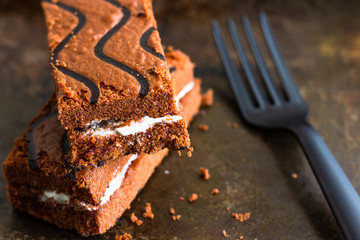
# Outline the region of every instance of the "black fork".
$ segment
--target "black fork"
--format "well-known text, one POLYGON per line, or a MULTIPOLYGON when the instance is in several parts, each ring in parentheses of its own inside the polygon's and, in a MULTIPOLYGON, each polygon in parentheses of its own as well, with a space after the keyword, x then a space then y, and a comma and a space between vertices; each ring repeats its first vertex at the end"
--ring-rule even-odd
POLYGON ((299 92, 285 64, 273 35, 265 13, 260 12, 260 25, 282 85, 285 96, 281 94, 279 88, 272 79, 261 52, 256 41, 248 19, 245 15, 242 19, 245 34, 262 77, 268 96, 266 96, 248 61, 238 32, 234 21, 230 19, 228 23, 229 31, 237 53, 243 67, 251 94, 247 90, 226 45, 221 29, 216 21, 212 22, 213 35, 225 70, 242 115, 247 122, 258 127, 290 130, 295 135, 307 157, 313 171, 346 239, 360 240, 360 200, 359 196, 322 138, 307 121, 308 107, 299 92), (252 100, 252 96, 256 103, 252 100))

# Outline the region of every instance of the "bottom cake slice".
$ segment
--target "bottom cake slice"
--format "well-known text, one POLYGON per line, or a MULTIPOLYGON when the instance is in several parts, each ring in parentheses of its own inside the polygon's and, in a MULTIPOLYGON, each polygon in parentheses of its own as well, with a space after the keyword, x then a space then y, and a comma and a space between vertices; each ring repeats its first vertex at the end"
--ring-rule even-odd
MULTIPOLYGON (((7 183, 9 201, 13 206, 34 216, 50 222, 62 228, 73 229, 85 235, 93 235, 103 233, 115 224, 117 220, 130 205, 140 189, 145 185, 155 169, 166 155, 169 150, 163 150, 154 154, 130 155, 105 161, 101 164, 83 169, 73 169, 69 168, 64 157, 68 148, 65 133, 57 119, 55 101, 50 100, 30 124, 23 136, 16 140, 14 148, 5 161, 3 167, 7 183), (34 170, 29 168, 30 155, 35 155, 39 168, 34 170)), ((178 90, 179 101, 185 118, 188 123, 198 111, 201 103, 200 80, 194 79, 178 90)), ((176 69, 177 62, 175 60, 173 64, 176 69)))
POLYGON ((159 165, 166 154, 168 154, 166 149, 151 155, 143 155, 137 158, 130 166, 120 187, 111 195, 109 200, 104 205, 94 206, 93 207, 70 201, 69 195, 51 190, 38 189, 32 186, 12 184, 8 184, 8 196, 12 205, 20 210, 25 211, 38 218, 41 218, 62 228, 69 229, 74 229, 84 235, 93 235, 103 233, 115 224, 117 219, 122 215, 125 210, 129 208, 132 201, 151 176, 155 168, 159 165))

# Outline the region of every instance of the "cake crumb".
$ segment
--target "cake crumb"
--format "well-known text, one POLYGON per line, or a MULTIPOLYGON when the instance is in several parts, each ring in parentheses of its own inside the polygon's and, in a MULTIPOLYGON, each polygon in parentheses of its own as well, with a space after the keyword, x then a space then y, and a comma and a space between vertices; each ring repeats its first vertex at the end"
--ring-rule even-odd
POLYGON ((174 208, 170 208, 169 213, 171 214, 175 214, 175 212, 174 208))
POLYGON ((311 233, 307 233, 306 236, 309 237, 311 236, 311 233))
POLYGON ((133 223, 137 221, 138 219, 135 215, 135 213, 132 213, 130 218, 133 223))
POLYGON ((140 226, 143 222, 143 221, 137 218, 134 212, 133 214, 132 212, 131 217, 131 221, 137 225, 138 226, 140 226))
POLYGON ((194 193, 189 197, 188 201, 191 203, 197 200, 198 199, 198 195, 195 193, 194 193))
POLYGON ((150 69, 150 73, 160 75, 162 72, 161 68, 157 67, 154 67, 150 69))
POLYGON ((200 168, 200 173, 203 179, 207 181, 208 179, 209 181, 210 177, 209 170, 207 168, 201 167, 200 168))
POLYGON ((188 147, 187 150, 187 156, 190 157, 192 156, 193 147, 188 147))
POLYGON ((214 90, 210 88, 211 89, 209 89, 203 94, 201 103, 201 107, 209 107, 213 105, 214 97, 213 98, 214 90))
POLYGON ((173 215, 172 217, 173 221, 179 221, 179 220, 181 216, 182 215, 173 215))
POLYGON ((298 177, 299 176, 295 173, 291 174, 291 176, 293 179, 297 179, 298 177))
POLYGON ((184 197, 182 197, 178 198, 182 201, 184 201, 184 197))
POLYGON ((148 218, 153 219, 154 218, 154 214, 152 212, 151 205, 150 203, 146 203, 145 210, 144 214, 143 212, 143 216, 144 218, 148 218))
POLYGON ((225 230, 222 230, 222 235, 225 237, 227 237, 227 234, 225 230))
POLYGON ((225 209, 228 211, 231 209, 228 207, 225 209))
POLYGON ((212 195, 216 195, 219 194, 219 189, 218 188, 214 188, 211 193, 212 195))
POLYGON ((182 154, 180 150, 177 151, 179 156, 182 156, 182 154))
POLYGON ((239 240, 240 238, 240 240, 243 239, 243 236, 240 236, 239 240))
POLYGON ((115 240, 132 240, 132 236, 130 234, 126 233, 125 233, 121 235, 116 235, 115 238, 115 240))
POLYGON ((234 129, 236 129, 240 126, 236 123, 232 123, 234 124, 232 125, 234 129))
POLYGON ((209 130, 209 126, 206 124, 199 124, 199 129, 204 132, 207 132, 209 130))
POLYGON ((232 215, 235 219, 236 220, 241 221, 239 222, 243 222, 249 219, 251 214, 250 212, 247 212, 243 214, 239 213, 232 213, 232 215))

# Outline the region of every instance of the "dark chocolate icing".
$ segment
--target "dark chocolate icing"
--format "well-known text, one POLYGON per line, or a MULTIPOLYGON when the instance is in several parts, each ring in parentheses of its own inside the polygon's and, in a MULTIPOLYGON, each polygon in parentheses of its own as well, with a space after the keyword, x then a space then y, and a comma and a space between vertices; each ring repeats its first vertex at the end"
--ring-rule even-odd
POLYGON ((104 165, 105 161, 100 161, 97 166, 100 167, 104 165))
POLYGON ((62 139, 62 143, 61 141, 62 147, 63 155, 67 171, 67 176, 72 180, 76 179, 75 178, 75 168, 73 168, 68 162, 67 163, 66 156, 70 150, 71 147, 70 142, 68 138, 67 134, 65 134, 62 139))
POLYGON ((68 177, 72 180, 74 180, 76 177, 76 173, 75 168, 74 168, 66 162, 67 174, 68 177))
POLYGON ((71 147, 70 142, 68 138, 67 134, 65 134, 62 139, 62 149, 64 157, 66 155, 67 155, 70 150, 71 147))
POLYGON ((139 12, 141 13, 138 13, 137 17, 145 17, 146 16, 145 13, 139 12))
POLYGON ((86 77, 62 66, 57 66, 56 63, 57 58, 60 52, 71 39, 74 36, 83 28, 86 23, 86 19, 85 15, 78 10, 72 7, 66 5, 60 2, 53 2, 50 0, 43 0, 43 1, 54 4, 63 9, 70 12, 78 18, 78 24, 55 48, 52 53, 51 61, 56 68, 63 73, 67 75, 84 84, 91 92, 90 103, 97 103, 100 94, 98 86, 92 81, 86 77))
POLYGON ((100 59, 116 67, 121 69, 134 77, 139 83, 141 87, 139 92, 143 95, 147 94, 149 90, 149 84, 147 80, 140 73, 126 65, 104 54, 103 49, 107 41, 118 31, 126 24, 131 15, 129 10, 125 7, 121 6, 121 4, 120 3, 113 0, 104 0, 119 8, 121 7, 122 9, 123 16, 120 20, 118 24, 117 24, 104 35, 96 45, 94 49, 95 56, 96 56, 100 59))
POLYGON ((153 32, 158 30, 154 27, 150 27, 149 29, 144 32, 140 39, 140 44, 142 48, 146 51, 150 53, 156 57, 164 61, 165 61, 165 57, 162 54, 158 53, 152 48, 148 45, 148 40, 151 35, 153 32))
POLYGON ((175 70, 176 72, 176 67, 173 66, 169 68, 170 73, 174 72, 175 70))
POLYGON ((34 170, 38 168, 37 159, 36 147, 35 145, 34 138, 33 134, 35 129, 43 122, 51 117, 55 115, 57 115, 58 112, 57 111, 53 111, 48 114, 43 116, 36 121, 32 124, 30 125, 30 129, 28 130, 26 134, 26 138, 28 139, 28 155, 29 167, 34 170))

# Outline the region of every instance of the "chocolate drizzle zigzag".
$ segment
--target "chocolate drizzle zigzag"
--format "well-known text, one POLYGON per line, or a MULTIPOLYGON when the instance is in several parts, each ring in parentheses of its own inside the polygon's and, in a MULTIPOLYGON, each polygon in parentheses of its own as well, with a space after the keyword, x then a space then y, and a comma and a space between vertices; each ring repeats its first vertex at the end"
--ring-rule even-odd
POLYGON ((55 115, 57 115, 58 112, 57 111, 53 111, 48 114, 43 116, 36 121, 31 125, 30 124, 30 129, 28 130, 26 134, 26 138, 28 139, 28 153, 29 165, 30 169, 34 170, 38 168, 37 159, 36 147, 35 145, 34 138, 33 134, 36 128, 43 122, 51 117, 55 115))
POLYGON ((139 92, 143 95, 147 94, 149 90, 149 84, 145 77, 135 70, 124 64, 104 54, 103 49, 107 41, 118 31, 126 24, 130 17, 130 11, 125 7, 121 6, 121 4, 113 0, 104 0, 115 6, 119 8, 121 7, 122 9, 123 16, 119 22, 104 35, 96 45, 94 49, 95 56, 96 56, 100 59, 126 72, 134 77, 139 83, 141 87, 139 92))
POLYGON ((154 27, 150 27, 149 29, 144 32, 140 39, 140 44, 142 48, 146 51, 150 53, 156 57, 164 61, 165 61, 165 57, 161 54, 157 52, 152 48, 148 45, 148 40, 151 35, 153 32, 158 30, 154 27))
POLYGON ((55 48, 52 53, 51 61, 54 66, 60 71, 65 74, 84 84, 91 92, 90 103, 97 103, 100 94, 98 86, 92 81, 86 77, 62 66, 56 66, 56 62, 58 55, 65 46, 71 39, 74 36, 83 28, 86 23, 86 19, 85 15, 78 10, 74 8, 59 2, 53 2, 50 0, 42 0, 49 3, 54 4, 63 9, 71 13, 78 18, 78 24, 55 48))

